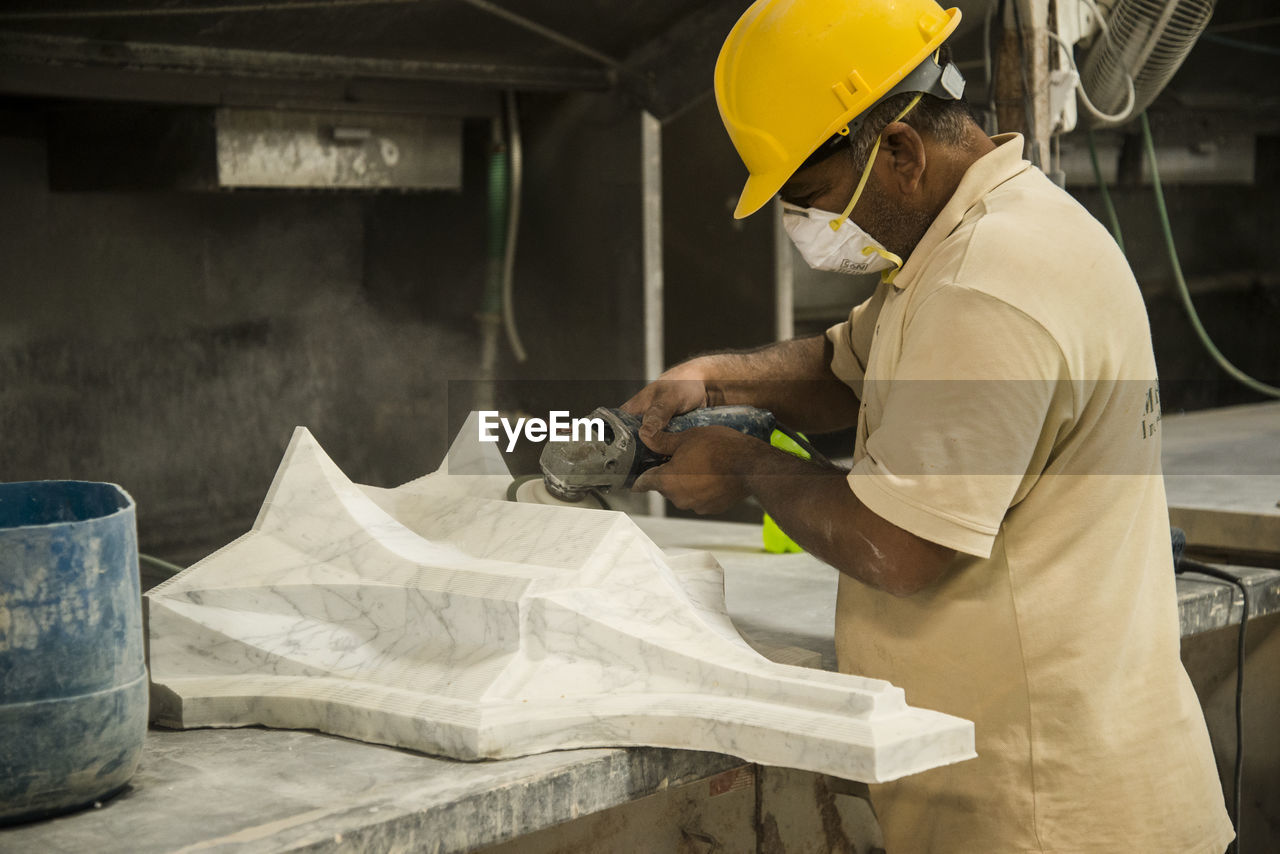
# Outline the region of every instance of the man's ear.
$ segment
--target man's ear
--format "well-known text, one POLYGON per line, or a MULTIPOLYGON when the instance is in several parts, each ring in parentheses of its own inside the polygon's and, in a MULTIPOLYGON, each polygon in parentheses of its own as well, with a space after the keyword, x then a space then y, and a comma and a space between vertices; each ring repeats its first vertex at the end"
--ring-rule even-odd
POLYGON ((913 195, 919 190, 926 164, 926 154, 923 140, 914 128, 903 122, 894 122, 886 127, 882 135, 881 148, 888 156, 883 159, 888 171, 882 176, 890 186, 894 187, 905 196, 913 195))

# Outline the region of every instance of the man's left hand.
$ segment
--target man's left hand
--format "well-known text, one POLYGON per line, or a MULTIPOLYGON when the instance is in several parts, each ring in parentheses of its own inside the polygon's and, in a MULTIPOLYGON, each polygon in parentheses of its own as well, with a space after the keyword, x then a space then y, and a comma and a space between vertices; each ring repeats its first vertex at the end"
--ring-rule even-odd
POLYGON ((753 456, 768 450, 770 446, 729 427, 721 426, 709 426, 688 429, 677 433, 661 431, 645 440, 645 444, 656 452, 671 457, 668 461, 645 472, 634 482, 633 491, 658 491, 679 508, 703 514, 722 512, 749 495, 743 474, 747 469, 753 456))

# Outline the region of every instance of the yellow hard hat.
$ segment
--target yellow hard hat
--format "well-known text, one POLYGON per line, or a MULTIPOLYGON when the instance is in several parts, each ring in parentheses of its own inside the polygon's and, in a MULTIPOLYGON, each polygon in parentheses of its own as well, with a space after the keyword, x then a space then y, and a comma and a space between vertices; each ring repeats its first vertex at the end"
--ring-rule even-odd
POLYGON ((744 218, 765 205, 817 147, 837 133, 845 133, 850 120, 866 111, 934 53, 960 22, 960 9, 943 10, 934 0, 756 0, 733 27, 720 51, 715 70, 714 89, 721 117, 734 145, 750 173, 733 217, 744 218))

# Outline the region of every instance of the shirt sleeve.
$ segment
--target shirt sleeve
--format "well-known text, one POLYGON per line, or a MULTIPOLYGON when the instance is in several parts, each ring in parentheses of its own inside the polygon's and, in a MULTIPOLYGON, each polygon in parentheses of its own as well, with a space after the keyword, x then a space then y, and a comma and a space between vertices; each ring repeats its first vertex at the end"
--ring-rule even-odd
POLYGON ((851 388, 860 399, 862 395, 862 386, 875 326, 885 299, 887 285, 881 283, 871 297, 853 308, 847 320, 832 326, 825 332, 834 347, 831 368, 835 376, 851 388))
POLYGON ((900 355, 892 381, 864 381, 864 391, 882 409, 878 423, 865 437, 865 454, 854 464, 848 479, 855 496, 877 515, 917 536, 977 557, 989 557, 1005 513, 1024 496, 1049 460, 1058 433, 1071 420, 1072 400, 1061 350, 1046 329, 1014 307, 988 294, 949 284, 932 293, 905 322, 900 355))

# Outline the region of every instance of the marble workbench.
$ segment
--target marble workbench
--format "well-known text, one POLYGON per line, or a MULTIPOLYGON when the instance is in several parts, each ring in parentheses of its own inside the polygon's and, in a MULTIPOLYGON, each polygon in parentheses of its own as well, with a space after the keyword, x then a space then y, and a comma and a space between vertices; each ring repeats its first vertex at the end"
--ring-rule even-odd
MULTIPOLYGON (((1184 529, 1191 551, 1204 555, 1234 556, 1232 563, 1247 564, 1251 555, 1273 564, 1280 552, 1280 401, 1168 415, 1162 421, 1162 459, 1172 523, 1184 529)), ((1244 599, 1239 590, 1219 580, 1189 573, 1179 579, 1178 590, 1182 636, 1240 623, 1244 599)), ((1250 618, 1280 611, 1280 570, 1225 565, 1209 560, 1239 578, 1249 591, 1250 618)))
MULTIPOLYGON (((719 754, 646 748, 573 750, 492 762, 456 762, 310 732, 247 729, 150 731, 140 770, 125 793, 95 809, 31 825, 0 829, 0 852, 312 851, 418 849, 444 854, 482 847, 739 767, 743 761, 719 754)), ((666 550, 707 549, 725 566, 727 607, 741 631, 759 646, 807 649, 827 667, 834 667, 833 623, 837 573, 807 555, 767 555, 758 550, 760 531, 756 525, 639 517, 640 526, 666 550)), ((1241 597, 1222 584, 1187 575, 1177 581, 1184 634, 1239 622, 1241 597)), ((1252 590, 1251 617, 1280 610, 1280 571, 1239 569, 1252 590)))
MULTIPOLYGON (((745 524, 637 517, 638 525, 668 552, 683 549, 711 550, 726 570, 726 603, 737 627, 754 641, 774 647, 798 647, 820 653, 823 668, 835 668, 833 629, 838 573, 806 554, 770 555, 759 551, 759 527, 745 524)), ((1238 588, 1222 580, 1188 571, 1176 580, 1182 637, 1239 624, 1243 613, 1243 598, 1238 588)), ((1249 619, 1280 612, 1280 570, 1211 562, 1213 566, 1240 579, 1249 591, 1249 619)))
POLYGON ((1195 543, 1203 550, 1273 558, 1280 553, 1280 401, 1169 415, 1162 420, 1163 438, 1162 459, 1172 523, 1184 529, 1189 543, 1195 543))
POLYGON ((148 732, 140 769, 125 792, 96 809, 0 831, 0 853, 179 852, 379 851, 416 850, 438 853, 469 851, 744 765, 740 759, 716 754, 648 748, 575 750, 486 762, 458 762, 311 732, 238 728, 148 732))

